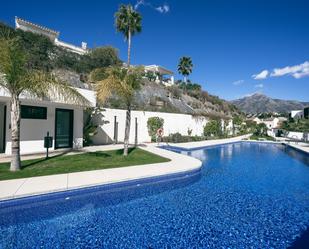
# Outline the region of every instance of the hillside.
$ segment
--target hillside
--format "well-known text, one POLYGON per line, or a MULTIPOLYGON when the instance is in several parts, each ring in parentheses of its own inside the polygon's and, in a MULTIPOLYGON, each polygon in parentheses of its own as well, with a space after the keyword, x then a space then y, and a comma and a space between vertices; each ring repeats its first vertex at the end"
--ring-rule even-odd
POLYGON ((287 113, 291 111, 292 110, 297 110, 302 109, 307 106, 309 106, 309 102, 303 102, 291 100, 273 99, 265 95, 258 93, 255 94, 250 96, 235 100, 231 101, 231 103, 238 107, 240 110, 246 113, 253 113, 251 114, 260 113, 276 112, 279 113, 287 113))
MULTIPOLYGON (((89 75, 94 69, 112 66, 121 65, 122 63, 118 55, 118 50, 110 46, 98 47, 89 50, 89 52, 83 55, 76 54, 54 45, 47 37, 29 32, 25 32, 21 30, 16 30, 12 27, 0 22, 0 37, 7 38, 9 36, 18 40, 20 46, 27 52, 29 67, 33 69, 53 72, 56 76, 74 86, 84 88, 91 88, 92 83, 89 80, 89 75)), ((210 94, 202 90, 200 85, 191 83, 176 85, 172 87, 167 87, 162 84, 156 83, 145 77, 144 77, 141 89, 136 95, 136 100, 133 106, 135 110, 155 111, 181 113, 196 115, 202 115, 215 118, 216 117, 227 118, 240 113, 235 106, 228 102, 210 94)), ((120 108, 125 108, 124 103, 115 96, 108 100, 105 107, 120 108)))
MULTIPOLYGON (((134 110, 154 111, 191 114, 196 115, 202 115, 212 117, 218 117, 227 118, 240 113, 238 109, 235 106, 228 102, 199 89, 183 91, 179 86, 168 87, 151 81, 145 78, 140 90, 136 95, 133 107, 134 110)), ((80 80, 87 79, 87 74, 84 78, 78 73, 71 70, 61 69, 54 69, 53 73, 63 80, 69 82, 72 86, 84 88, 94 87, 90 82, 80 80)), ((105 105, 105 107, 125 109, 125 104, 116 96, 114 96, 109 99, 105 105)))

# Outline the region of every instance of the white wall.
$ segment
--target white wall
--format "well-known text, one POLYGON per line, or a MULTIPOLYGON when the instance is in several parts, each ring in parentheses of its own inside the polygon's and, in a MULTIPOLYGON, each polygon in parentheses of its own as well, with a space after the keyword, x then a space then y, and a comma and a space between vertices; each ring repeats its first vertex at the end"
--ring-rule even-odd
POLYGON ((298 139, 300 140, 305 138, 304 133, 300 132, 296 132, 288 131, 287 133, 287 137, 293 139, 298 139))
MULTIPOLYGON (((130 143, 134 143, 135 135, 135 118, 137 118, 138 126, 138 142, 150 142, 151 138, 148 133, 147 122, 149 117, 159 117, 164 119, 164 136, 174 133, 178 132, 184 135, 188 135, 188 128, 192 130, 192 135, 203 135, 203 128, 207 122, 206 118, 202 117, 196 118, 190 115, 184 114, 167 113, 159 112, 154 112, 132 111, 131 116, 130 143)), ((124 139, 126 111, 117 109, 105 109, 97 120, 101 123, 99 127, 98 132, 93 139, 94 144, 104 144, 113 142, 114 132, 114 116, 117 116, 118 126, 118 141, 122 143, 124 139)))
MULTIPOLYGON (((44 138, 48 132, 53 138, 53 145, 54 147, 55 130, 55 112, 56 108, 70 109, 74 111, 73 134, 73 148, 81 148, 83 141, 83 109, 80 107, 65 105, 50 103, 39 103, 27 102, 23 101, 20 103, 29 105, 47 107, 47 120, 33 119, 21 119, 21 134, 20 132, 21 140, 20 144, 21 148, 21 154, 33 153, 40 152, 45 152, 46 150, 44 147, 44 138)), ((7 115, 7 124, 6 149, 5 154, 11 154, 11 136, 9 127, 10 125, 10 113, 8 110, 7 115)), ((53 146, 50 150, 51 151, 55 150, 53 146)))

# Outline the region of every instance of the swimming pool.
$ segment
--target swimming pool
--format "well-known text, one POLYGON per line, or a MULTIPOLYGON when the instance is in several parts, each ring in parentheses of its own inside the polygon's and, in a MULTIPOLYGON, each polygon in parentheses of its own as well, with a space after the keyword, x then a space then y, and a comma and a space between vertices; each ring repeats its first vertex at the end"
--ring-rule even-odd
POLYGON ((303 234, 309 229, 309 160, 307 155, 282 145, 244 142, 193 150, 177 150, 177 152, 195 157, 203 161, 203 170, 175 176, 155 179, 95 188, 0 203, 0 248, 229 248, 286 248, 296 242, 301 244, 306 239, 303 234))

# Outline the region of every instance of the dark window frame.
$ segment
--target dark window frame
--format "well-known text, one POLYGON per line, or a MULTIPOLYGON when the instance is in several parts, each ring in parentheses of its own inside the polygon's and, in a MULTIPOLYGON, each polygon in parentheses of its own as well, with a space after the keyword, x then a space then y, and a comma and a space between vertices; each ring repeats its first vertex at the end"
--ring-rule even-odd
POLYGON ((74 111, 73 109, 69 109, 57 108, 55 110, 55 123, 54 130, 55 128, 54 137, 54 149, 57 150, 55 149, 73 148, 74 132, 74 111), (68 146, 58 146, 57 135, 57 120, 58 122, 57 113, 58 111, 62 112, 66 112, 70 113, 69 123, 70 127, 69 138, 69 142, 68 146))
POLYGON ((25 105, 21 105, 21 118, 24 119, 28 119, 43 120, 47 120, 47 107, 37 106, 25 105), (41 110, 42 113, 37 112, 37 113, 30 112, 25 110, 25 108, 35 110, 41 110))

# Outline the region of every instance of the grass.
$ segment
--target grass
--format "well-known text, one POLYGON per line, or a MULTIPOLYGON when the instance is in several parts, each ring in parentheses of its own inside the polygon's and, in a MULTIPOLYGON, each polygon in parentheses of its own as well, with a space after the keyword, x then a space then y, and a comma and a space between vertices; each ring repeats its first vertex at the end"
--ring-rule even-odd
POLYGON ((251 137, 250 135, 250 140, 259 140, 260 138, 270 141, 274 141, 276 140, 272 137, 267 135, 256 136, 258 135, 252 135, 251 137))
POLYGON ((114 168, 146 164, 158 163, 170 161, 170 160, 138 148, 133 148, 129 150, 129 155, 126 157, 122 156, 123 150, 104 151, 92 152, 74 155, 57 155, 48 159, 42 158, 30 160, 22 161, 22 167, 20 171, 14 172, 10 172, 9 169, 10 163, 0 163, 0 180, 4 180, 22 178, 38 176, 58 174, 93 170, 114 168))

